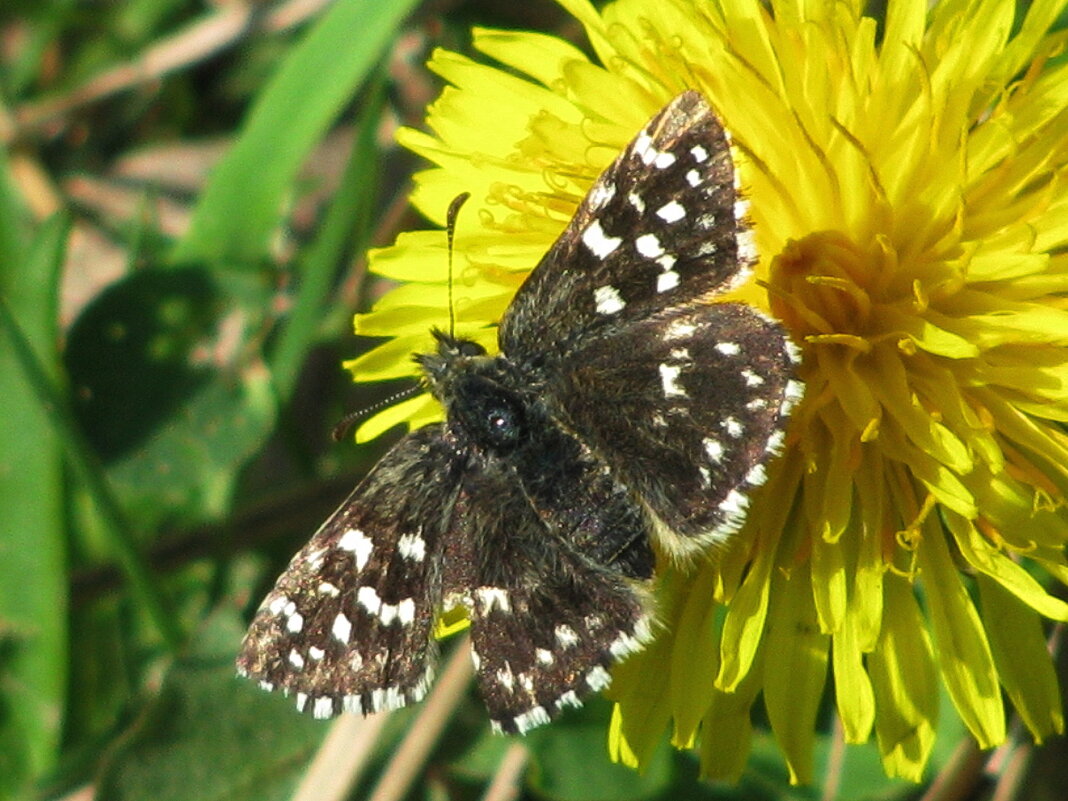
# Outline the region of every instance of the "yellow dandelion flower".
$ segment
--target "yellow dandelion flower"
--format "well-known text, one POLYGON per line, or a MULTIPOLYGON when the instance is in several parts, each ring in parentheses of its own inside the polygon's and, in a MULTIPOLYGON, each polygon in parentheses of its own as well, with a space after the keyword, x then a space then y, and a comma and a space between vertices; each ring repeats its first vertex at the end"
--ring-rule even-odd
MULTIPOLYGON (((585 0, 560 0, 583 25, 599 64, 565 42, 540 34, 475 30, 473 47, 508 70, 438 51, 429 65, 450 84, 427 115, 431 134, 404 130, 401 142, 437 165, 417 176, 413 201, 435 223, 460 191, 473 193, 457 231, 457 331, 493 347, 495 322, 526 275, 564 226, 592 182, 649 117, 686 87, 701 90, 733 133, 761 256, 755 279, 737 295, 782 319, 803 351, 806 399, 794 416, 788 448, 753 501, 749 520, 730 549, 690 571, 668 569, 661 579, 662 636, 615 671, 610 749, 618 759, 639 765, 669 726, 676 746, 698 748, 706 776, 737 777, 748 753, 751 705, 761 698, 795 782, 809 780, 817 711, 830 674, 846 740, 860 743, 875 735, 887 773, 918 780, 932 750, 941 684, 982 748, 1005 738, 1003 691, 1037 740, 1064 729, 1060 698, 1043 633, 1043 620, 1068 621, 1068 607, 1043 585, 1067 580, 1068 435, 1068 192, 1068 62, 1060 58, 1065 36, 1048 33, 1065 2, 1036 0, 1018 21, 1012 0, 890 0, 884 21, 864 17, 859 2, 619 0, 598 12, 585 0)), ((430 350, 429 326, 446 322, 448 311, 444 233, 434 230, 409 233, 372 257, 375 272, 405 282, 358 319, 358 332, 395 338, 349 365, 361 381, 410 375, 409 352, 430 350)), ((425 399, 413 399, 363 426, 364 439, 405 418, 417 425, 441 414, 425 399)))

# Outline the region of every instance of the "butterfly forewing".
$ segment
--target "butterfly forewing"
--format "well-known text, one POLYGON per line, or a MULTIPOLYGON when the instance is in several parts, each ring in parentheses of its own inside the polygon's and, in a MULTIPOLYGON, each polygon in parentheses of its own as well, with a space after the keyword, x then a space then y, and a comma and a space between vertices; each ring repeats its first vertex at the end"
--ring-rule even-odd
POLYGON ((735 173, 727 135, 699 93, 686 91, 663 109, 597 180, 566 229, 519 290, 501 322, 499 338, 502 351, 515 360, 542 363, 570 349, 585 338, 730 285, 746 274, 752 254, 749 233, 735 186, 735 173))
POLYGON ((437 426, 429 426, 403 438, 294 558, 258 611, 244 641, 238 661, 239 670, 270 688, 296 695, 298 708, 324 718, 346 709, 366 713, 399 706, 422 697, 428 685, 434 656, 430 633, 440 595, 439 566, 450 505, 455 497, 458 479, 454 453, 437 426))

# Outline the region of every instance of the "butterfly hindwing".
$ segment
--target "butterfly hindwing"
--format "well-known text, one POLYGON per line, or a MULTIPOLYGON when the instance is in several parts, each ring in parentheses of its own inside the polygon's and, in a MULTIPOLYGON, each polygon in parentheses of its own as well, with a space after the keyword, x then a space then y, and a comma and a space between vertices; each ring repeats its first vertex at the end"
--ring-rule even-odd
POLYGON ((586 695, 602 690, 610 684, 609 668, 618 660, 644 646, 652 636, 650 617, 638 595, 615 577, 592 568, 565 550, 553 554, 555 562, 538 585, 508 583, 484 584, 474 592, 472 616, 472 652, 476 665, 476 681, 495 727, 506 732, 522 732, 550 720, 567 707, 578 706, 586 695))
POLYGON ((725 539, 740 526, 748 503, 747 492, 765 481, 764 461, 781 446, 786 416, 802 389, 790 376, 798 357, 777 323, 743 304, 706 304, 700 303, 637 322, 609 339, 590 339, 566 359, 550 392, 563 410, 567 420, 609 464, 613 474, 639 495, 657 532, 670 550, 688 552, 725 539))
POLYGON ((745 277, 753 254, 743 207, 735 186, 735 172, 727 135, 703 98, 693 91, 681 94, 654 117, 608 169, 598 178, 569 224, 520 289, 501 322, 499 339, 502 351, 519 362, 543 362, 570 350, 576 343, 604 329, 615 328, 658 311, 725 288, 745 277))
POLYGON ((440 562, 447 511, 454 502, 458 480, 454 451, 445 443, 439 426, 428 426, 400 440, 292 561, 260 607, 248 631, 238 661, 239 670, 270 688, 296 695, 298 707, 324 718, 346 710, 367 713, 421 699, 430 681, 435 654, 430 632, 440 601, 440 562))
MULTIPOLYGON (((648 576, 652 566, 646 531, 639 528, 640 540, 630 541, 626 524, 595 539, 586 536, 586 526, 597 523, 593 496, 581 497, 586 482, 575 485, 572 493, 532 496, 556 471, 552 457, 560 455, 557 446, 543 447, 556 438, 542 436, 525 455, 512 455, 506 465, 491 457, 474 465, 465 478, 453 525, 472 534, 450 537, 450 565, 462 567, 462 574, 450 569, 445 578, 447 597, 463 597, 471 622, 472 651, 476 666, 476 681, 495 727, 506 732, 522 732, 548 720, 609 683, 608 667, 646 642, 652 632, 648 602, 635 579, 648 576), (613 562, 604 543, 616 536, 617 554, 613 562), (577 510, 569 519, 567 508, 577 510)), ((629 519, 623 502, 612 514, 621 521, 629 519)), ((600 500, 607 498, 597 489, 591 490, 600 500)))

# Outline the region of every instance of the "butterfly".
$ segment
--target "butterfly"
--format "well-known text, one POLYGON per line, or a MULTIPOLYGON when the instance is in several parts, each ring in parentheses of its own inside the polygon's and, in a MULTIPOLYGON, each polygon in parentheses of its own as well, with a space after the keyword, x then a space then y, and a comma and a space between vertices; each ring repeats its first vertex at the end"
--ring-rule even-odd
POLYGON ((746 280, 755 257, 746 201, 739 194, 729 138, 701 94, 687 90, 657 113, 593 185, 568 225, 518 291, 498 326, 498 356, 474 342, 435 330, 436 352, 416 355, 427 387, 445 408, 445 422, 425 426, 401 438, 293 559, 255 615, 238 658, 238 671, 269 689, 295 695, 298 708, 324 718, 346 711, 366 714, 419 701, 429 688, 438 651, 432 629, 439 614, 460 607, 469 617, 477 683, 495 729, 522 733, 609 685, 611 664, 642 648, 656 633, 650 589, 657 549, 681 561, 729 539, 743 523, 751 489, 765 482, 765 462, 782 447, 786 418, 803 389, 793 377, 799 355, 779 324, 747 305, 710 300, 746 280))

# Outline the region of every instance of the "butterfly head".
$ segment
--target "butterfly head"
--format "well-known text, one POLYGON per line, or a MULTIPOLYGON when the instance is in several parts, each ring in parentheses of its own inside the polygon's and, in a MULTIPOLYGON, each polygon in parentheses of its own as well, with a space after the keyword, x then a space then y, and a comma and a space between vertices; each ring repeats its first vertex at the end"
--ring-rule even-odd
POLYGON ((461 338, 435 328, 431 332, 437 342, 437 350, 433 353, 415 354, 413 358, 423 370, 430 389, 439 400, 443 400, 441 389, 448 381, 449 376, 481 362, 492 361, 487 357, 485 348, 475 341, 461 338))
POLYGON ((419 354, 414 357, 424 371, 429 390, 445 407, 450 425, 462 429, 466 440, 494 452, 508 452, 520 443, 525 435, 527 418, 526 403, 517 390, 515 379, 504 360, 499 357, 489 356, 481 345, 474 341, 458 338, 439 330, 433 330, 433 334, 438 343, 437 353, 419 354))

